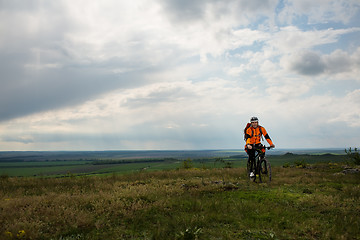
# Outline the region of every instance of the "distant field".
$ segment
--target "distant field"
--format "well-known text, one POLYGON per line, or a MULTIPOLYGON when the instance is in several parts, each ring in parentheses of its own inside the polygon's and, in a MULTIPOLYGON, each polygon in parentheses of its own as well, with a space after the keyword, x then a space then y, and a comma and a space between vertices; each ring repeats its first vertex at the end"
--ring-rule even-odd
POLYGON ((148 158, 146 159, 173 158, 179 159, 194 158, 219 157, 225 157, 241 153, 245 154, 243 150, 178 150, 174 151, 152 150, 145 151, 64 151, 58 152, 46 151, 42 152, 38 151, 26 151, 20 152, 16 151, 6 152, 0 152, 0 162, 4 162, 9 161, 13 162, 16 161, 43 161, 66 160, 109 160, 113 159, 117 160, 124 159, 141 159, 148 158))
MULTIPOLYGON (((60 177, 71 174, 76 175, 110 174, 115 173, 122 174, 147 171, 155 171, 181 168, 184 160, 191 159, 193 167, 205 169, 229 167, 242 167, 246 166, 247 156, 243 150, 200 150, 198 151, 108 151, 102 152, 0 152, 0 175, 5 175, 13 177, 44 176, 60 177)), ((282 166, 285 164, 290 165, 296 162, 314 163, 319 162, 342 162, 345 158, 340 151, 334 151, 330 154, 323 150, 316 151, 312 150, 310 154, 297 154, 281 151, 276 151, 270 150, 267 156, 273 166, 282 166)))

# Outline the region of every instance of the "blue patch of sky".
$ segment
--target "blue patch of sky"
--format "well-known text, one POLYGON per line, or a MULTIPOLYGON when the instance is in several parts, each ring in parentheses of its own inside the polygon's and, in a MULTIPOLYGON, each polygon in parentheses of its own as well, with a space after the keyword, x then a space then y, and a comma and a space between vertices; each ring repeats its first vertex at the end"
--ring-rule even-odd
POLYGON ((315 25, 313 24, 309 24, 309 20, 307 15, 296 15, 298 16, 293 16, 292 20, 292 24, 296 26, 299 29, 303 31, 313 30, 316 29, 315 25))
POLYGON ((347 25, 349 27, 360 27, 360 4, 358 10, 357 8, 357 13, 355 14, 347 25))
POLYGON ((360 32, 352 32, 354 33, 349 33, 339 36, 336 42, 320 45, 319 45, 315 47, 314 48, 315 51, 319 51, 324 54, 330 54, 339 49, 343 51, 351 53, 352 52, 356 49, 359 45, 355 39, 360 39, 360 32))
POLYGON ((353 52, 359 47, 360 47, 358 39, 360 39, 360 31, 355 31, 357 32, 348 33, 341 36, 339 38, 337 42, 327 44, 319 45, 315 47, 314 48, 315 51, 318 51, 324 54, 330 54, 335 51, 335 50, 340 49, 346 52, 352 53, 353 52))
MULTIPOLYGON (((336 49, 341 49, 345 51, 352 52, 356 50, 360 45, 359 43, 360 35, 360 31, 355 31, 343 35, 339 37, 339 40, 335 43, 318 46, 316 49, 328 54, 332 52, 336 49)), ((360 28, 360 9, 359 9, 356 14, 352 17, 348 23, 338 22, 329 22, 325 23, 317 24, 314 25, 316 29, 320 30, 331 29, 343 29, 360 28)))
POLYGON ((279 0, 277 5, 275 9, 275 12, 277 16, 283 9, 285 7, 284 0, 279 0))
MULTIPOLYGON (((275 15, 278 16, 279 16, 279 15, 283 10, 285 6, 284 0, 280 0, 279 2, 278 0, 278 4, 275 9, 275 15)), ((275 22, 278 27, 281 27, 286 25, 285 23, 285 25, 280 23, 276 17, 275 18, 275 22)))
POLYGON ((252 45, 246 46, 242 46, 238 48, 234 49, 228 51, 228 54, 234 58, 233 60, 239 59, 239 55, 241 57, 242 54, 247 52, 248 51, 254 52, 258 52, 262 51, 263 45, 264 47, 264 42, 262 41, 254 41, 252 45))
POLYGON ((341 22, 323 22, 325 23, 321 23, 311 24, 312 28, 318 30, 335 29, 342 29, 350 27, 346 25, 341 22))
POLYGON ((253 21, 246 27, 252 30, 258 30, 263 27, 267 25, 267 20, 268 22, 269 18, 268 16, 260 16, 255 20, 257 21, 253 21))
MULTIPOLYGON (((332 21, 320 23, 316 23, 312 24, 308 23, 308 17, 305 15, 297 16, 293 18, 293 24, 298 28, 303 31, 314 31, 318 30, 318 31, 330 29, 348 29, 358 27, 360 27, 360 14, 357 14, 349 24, 345 24, 341 22, 334 22, 332 21)), ((358 39, 360 39, 360 30, 355 32, 349 33, 343 35, 339 37, 338 41, 333 43, 325 44, 314 47, 314 50, 317 50, 325 54, 329 54, 337 49, 341 49, 345 51, 352 51, 358 47, 359 43, 358 39)))

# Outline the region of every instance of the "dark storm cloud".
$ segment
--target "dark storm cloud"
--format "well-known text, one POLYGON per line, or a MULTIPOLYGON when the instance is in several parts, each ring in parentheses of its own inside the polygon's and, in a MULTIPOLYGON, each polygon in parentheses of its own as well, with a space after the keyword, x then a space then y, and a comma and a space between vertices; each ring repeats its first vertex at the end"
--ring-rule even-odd
POLYGON ((256 12, 272 11, 276 7, 277 1, 275 0, 255 0, 251 1, 243 0, 224 1, 220 0, 213 0, 209 1, 205 0, 199 0, 195 1, 191 0, 184 0, 180 1, 176 0, 161 0, 161 1, 166 12, 170 17, 173 21, 182 22, 186 22, 200 20, 204 18, 206 11, 210 9, 214 15, 220 18, 222 15, 226 15, 235 9, 238 13, 237 16, 245 16, 250 17, 249 13, 250 14, 256 12), (208 9, 206 7, 213 4, 213 7, 208 9))
POLYGON ((116 58, 100 62, 93 61, 81 62, 75 60, 68 51, 60 46, 49 48, 53 41, 48 37, 49 42, 44 42, 41 38, 37 44, 29 37, 29 41, 22 39, 14 39, 11 47, 3 49, 0 55, 0 70, 1 74, 0 79, 1 86, 0 91, 0 121, 8 120, 14 118, 28 115, 34 113, 81 103, 105 92, 113 90, 117 88, 127 88, 141 83, 143 79, 142 75, 144 71, 151 71, 147 69, 141 69, 134 72, 114 73, 112 69, 121 68, 128 69, 139 68, 138 63, 130 60, 126 61, 116 58))
POLYGON ((359 65, 356 60, 360 54, 360 50, 352 54, 350 54, 340 50, 335 50, 332 54, 328 55, 321 55, 315 52, 305 52, 295 57, 290 63, 290 69, 294 71, 299 74, 304 75, 313 76, 321 74, 334 74, 348 72, 352 71, 353 68, 358 68, 359 65))
POLYGON ((240 10, 243 10, 251 12, 256 12, 266 10, 268 10, 272 11, 275 7, 276 6, 278 1, 276 0, 254 0, 252 1, 242 0, 237 2, 240 10))
POLYGON ((175 20, 190 21, 202 18, 204 13, 204 4, 208 1, 202 0, 195 1, 191 0, 185 0, 181 1, 173 0, 163 0, 162 2, 166 10, 172 17, 175 20))
MULTIPOLYGON (((144 72, 157 71, 153 69, 146 69, 148 65, 143 59, 132 56, 123 58, 110 57, 100 60, 92 59, 90 55, 82 55, 82 48, 87 47, 89 51, 93 50, 92 46, 80 43, 73 43, 66 37, 71 33, 77 33, 78 27, 60 3, 51 3, 33 0, 24 2, 20 1, 11 1, 1 2, 0 20, 6 20, 0 29, 0 87, 0 121, 4 121, 43 111, 56 109, 82 103, 108 91, 120 88, 136 87, 144 81, 144 72), (115 69, 126 69, 125 72, 116 72, 115 69)), ((135 55, 140 53, 140 48, 135 55)), ((100 55, 105 54, 100 51, 100 55)), ((85 54, 89 53, 85 50, 85 54)))
POLYGON ((105 92, 118 88, 126 88, 141 83, 141 72, 137 73, 132 73, 117 75, 110 73, 105 73, 94 67, 88 66, 78 69, 74 68, 64 69, 55 69, 35 71, 31 74, 24 75, 23 73, 16 71, 12 74, 7 71, 6 78, 2 81, 2 87, 0 91, 0 121, 8 120, 14 118, 19 117, 38 112, 79 104, 96 96, 105 92))
POLYGON ((306 52, 296 57, 290 65, 291 69, 299 74, 304 75, 318 75, 324 72, 326 66, 324 62, 321 57, 317 53, 311 52, 306 52))
MULTIPOLYGON (((73 101, 73 95, 78 99, 83 98, 89 90, 85 87, 85 91, 79 91, 75 94, 78 85, 86 86, 83 80, 70 71, 61 69, 47 68, 67 60, 67 56, 59 44, 63 40, 66 30, 70 25, 61 7, 54 3, 33 0, 24 2, 23 1, 6 1, 1 3, 0 18, 2 20, 7 19, 2 28, 0 33, 1 37, 0 44, 0 82, 1 86, 0 91, 0 121, 7 120, 36 112, 51 109, 49 108, 64 106, 68 102, 73 101), (54 14, 45 15, 44 9, 54 14), (67 82, 71 85, 66 86, 67 82), (62 15, 61 19, 57 18, 62 15)), ((89 82, 91 85, 91 77, 89 82)))

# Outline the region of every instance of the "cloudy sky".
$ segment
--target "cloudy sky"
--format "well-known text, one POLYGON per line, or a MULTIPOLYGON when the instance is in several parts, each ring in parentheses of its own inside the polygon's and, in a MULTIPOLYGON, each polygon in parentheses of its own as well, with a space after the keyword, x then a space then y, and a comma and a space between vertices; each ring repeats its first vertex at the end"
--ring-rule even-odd
POLYGON ((0 0, 0 150, 92 150, 155 149, 234 149, 243 147, 243 128, 252 115, 259 117, 261 125, 265 127, 278 148, 360 147, 360 2, 356 0, 207 0, 139 0, 129 1, 107 0, 100 1, 74 0, 49 1, 45 0, 0 0))

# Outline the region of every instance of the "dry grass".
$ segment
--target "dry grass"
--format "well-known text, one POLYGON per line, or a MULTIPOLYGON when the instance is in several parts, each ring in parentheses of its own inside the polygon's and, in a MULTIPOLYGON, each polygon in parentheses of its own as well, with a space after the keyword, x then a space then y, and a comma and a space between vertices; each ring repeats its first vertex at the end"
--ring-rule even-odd
POLYGON ((273 168, 274 181, 269 185, 252 183, 247 180, 244 168, 201 170, 197 169, 148 172, 120 176, 114 175, 105 177, 95 176, 89 177, 49 178, 2 178, 0 190, 0 237, 11 239, 359 239, 360 233, 359 199, 360 195, 360 174, 344 175, 333 175, 341 166, 334 168, 327 165, 320 165, 310 169, 284 168, 273 168))

